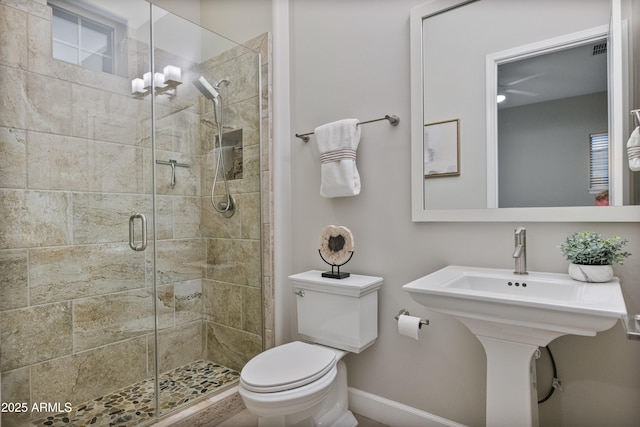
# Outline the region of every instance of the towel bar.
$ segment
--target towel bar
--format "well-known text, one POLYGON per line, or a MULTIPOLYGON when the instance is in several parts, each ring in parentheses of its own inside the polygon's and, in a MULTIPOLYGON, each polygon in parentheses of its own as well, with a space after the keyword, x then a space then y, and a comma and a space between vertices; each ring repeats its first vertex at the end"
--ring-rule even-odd
POLYGON ((622 322, 626 332, 628 339, 635 340, 640 340, 640 315, 637 314, 633 315, 622 315, 622 322))
MULTIPOLYGON (((400 120, 398 116, 394 115, 385 115, 385 117, 377 119, 370 120, 358 123, 358 125, 366 124, 384 120, 388 120, 391 126, 398 126, 400 120)), ((308 142, 310 140, 309 135, 315 134, 313 132, 310 132, 302 134, 295 134, 296 137, 301 138, 304 142, 308 142)))

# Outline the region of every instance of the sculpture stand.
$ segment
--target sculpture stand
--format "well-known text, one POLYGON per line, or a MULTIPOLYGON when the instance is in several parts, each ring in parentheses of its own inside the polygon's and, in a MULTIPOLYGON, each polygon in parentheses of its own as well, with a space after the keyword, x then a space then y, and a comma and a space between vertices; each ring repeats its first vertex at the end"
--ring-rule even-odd
POLYGON ((318 251, 321 258, 325 263, 331 266, 331 272, 323 272, 322 277, 337 279, 343 279, 349 277, 351 273, 345 272, 340 272, 340 267, 344 265, 349 262, 352 257, 354 252, 350 250, 350 255, 348 259, 343 263, 338 265, 339 264, 334 264, 327 261, 325 259, 322 255, 320 248, 318 251))

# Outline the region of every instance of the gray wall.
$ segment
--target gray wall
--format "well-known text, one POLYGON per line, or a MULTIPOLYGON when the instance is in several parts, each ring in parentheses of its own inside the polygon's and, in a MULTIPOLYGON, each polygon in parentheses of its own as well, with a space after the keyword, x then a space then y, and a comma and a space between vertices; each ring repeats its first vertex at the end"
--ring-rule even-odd
MULTIPOLYGON (((384 277, 379 308, 379 340, 362 354, 347 356, 350 386, 472 426, 484 426, 486 358, 478 340, 457 321, 427 311, 412 301, 400 286, 451 263, 512 268, 513 229, 520 224, 528 228, 530 270, 565 272, 567 265, 557 248, 567 234, 586 229, 628 237, 633 258, 614 269, 622 281, 629 312, 640 312, 640 293, 636 279, 640 273, 640 227, 636 224, 545 223, 449 224, 412 223, 410 214, 409 43, 409 9, 424 0, 376 1, 332 1, 308 0, 291 2, 292 92, 292 132, 308 132, 323 123, 351 116, 366 120, 396 113, 402 120, 396 129, 383 122, 363 126, 357 162, 362 182, 362 194, 353 198, 325 199, 319 195, 320 165, 314 138, 307 145, 296 138, 275 143, 291 144, 292 236, 293 272, 325 267, 317 255, 319 232, 327 223, 348 226, 355 236, 355 255, 345 270, 384 277), (419 342, 398 335, 394 318, 400 308, 431 319, 431 325, 420 333, 419 342)), ((627 426, 640 421, 640 365, 640 344, 627 340, 620 325, 595 337, 563 337, 551 342, 564 388, 540 408, 541 426, 627 426)), ((546 360, 539 363, 541 376, 549 371, 546 360)))
POLYGON ((499 110, 498 146, 499 184, 499 207, 571 206, 591 206, 595 204, 594 195, 589 193, 589 135, 595 133, 606 133, 608 128, 607 92, 593 94, 499 110))

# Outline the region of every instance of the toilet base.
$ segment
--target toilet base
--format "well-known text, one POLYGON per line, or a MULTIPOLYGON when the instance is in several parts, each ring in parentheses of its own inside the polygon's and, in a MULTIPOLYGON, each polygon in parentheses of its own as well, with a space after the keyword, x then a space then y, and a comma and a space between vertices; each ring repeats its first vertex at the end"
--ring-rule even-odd
POLYGON ((333 425, 333 426, 338 427, 356 427, 358 426, 358 422, 357 420, 351 411, 347 410, 338 420, 337 419, 333 425))
MULTIPOLYGON (((259 427, 356 427, 358 423, 354 415, 348 409, 347 371, 344 361, 339 360, 337 364, 337 374, 330 386, 327 394, 322 401, 313 407, 307 409, 297 413, 266 416, 259 416, 258 421, 259 427)), ((247 404, 247 408, 251 413, 251 409, 247 404)))
POLYGON ((358 427, 358 422, 357 420, 351 411, 347 411, 331 424, 317 424, 312 416, 295 422, 289 416, 273 417, 263 417, 259 418, 258 427, 316 427, 322 425, 323 427, 326 425, 330 427, 358 427))

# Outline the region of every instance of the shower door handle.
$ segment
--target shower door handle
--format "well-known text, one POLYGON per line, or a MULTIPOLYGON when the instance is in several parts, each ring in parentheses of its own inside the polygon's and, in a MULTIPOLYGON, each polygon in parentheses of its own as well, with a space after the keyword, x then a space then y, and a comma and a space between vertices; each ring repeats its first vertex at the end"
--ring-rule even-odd
POLYGON ((129 219, 129 245, 132 250, 137 251, 144 251, 147 246, 147 225, 146 216, 141 213, 136 213, 131 215, 129 219), (134 224, 136 218, 141 220, 142 235, 141 236, 142 241, 140 244, 136 245, 134 241, 135 239, 134 224))

